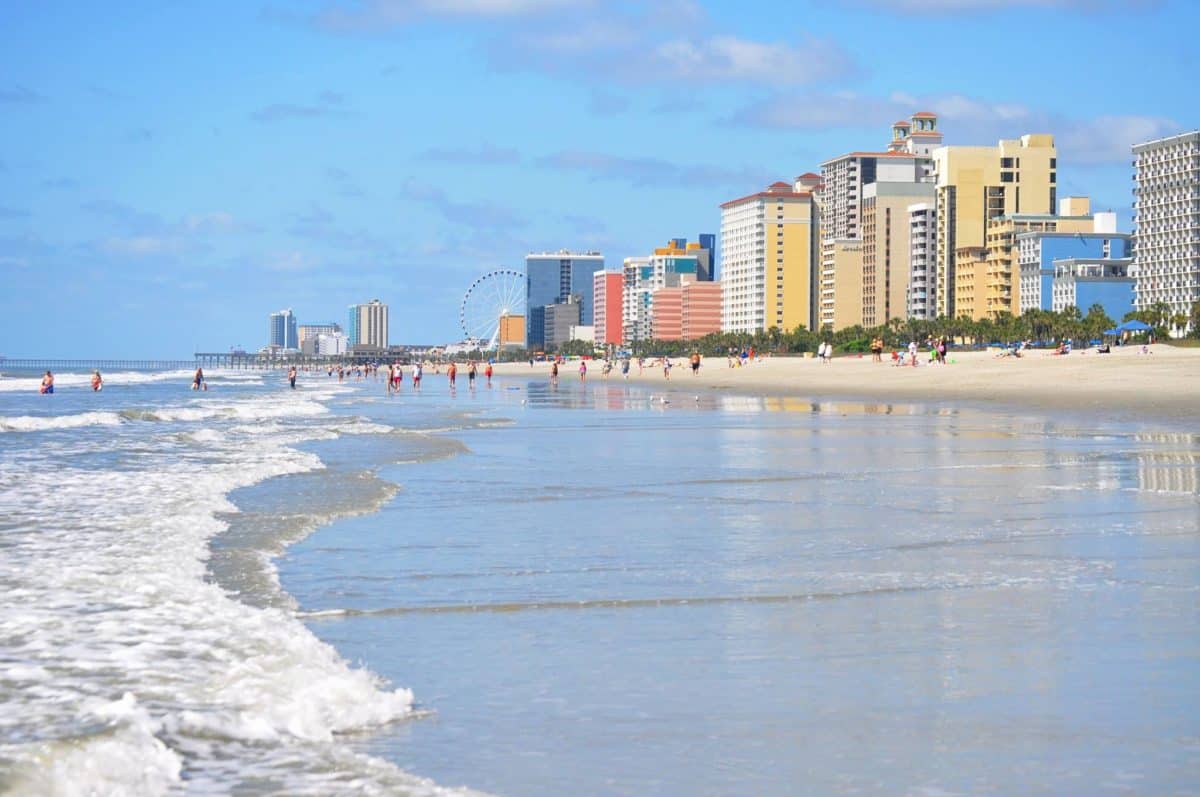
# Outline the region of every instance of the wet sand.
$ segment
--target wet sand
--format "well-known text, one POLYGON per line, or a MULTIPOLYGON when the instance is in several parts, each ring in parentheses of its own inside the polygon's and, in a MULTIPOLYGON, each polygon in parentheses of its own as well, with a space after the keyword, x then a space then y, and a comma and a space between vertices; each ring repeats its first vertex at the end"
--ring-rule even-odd
MULTIPOLYGON (((1116 416, 1178 421, 1197 415, 1197 398, 1200 394, 1200 349, 1155 345, 1147 355, 1138 347, 1114 348, 1111 354, 1097 354, 1094 349, 1059 357, 1037 349, 1019 358, 998 358, 994 352, 952 352, 945 367, 927 363, 928 352, 920 353, 918 367, 894 367, 886 354, 883 363, 873 362, 870 356, 841 355, 828 364, 804 357, 766 357, 745 367, 729 368, 724 358, 705 358, 698 376, 693 377, 687 358, 673 358, 670 390, 712 390, 755 395, 792 395, 809 397, 982 404, 1002 407, 1112 413, 1116 416)), ((548 363, 497 365, 497 375, 528 377, 531 373, 549 376, 548 363)), ((667 385, 656 359, 647 358, 645 370, 640 376, 635 362, 628 381, 667 385)), ((577 360, 560 367, 560 380, 579 381, 577 360)), ((589 366, 588 380, 603 380, 598 362, 589 366)), ((616 365, 607 380, 623 379, 616 365)))

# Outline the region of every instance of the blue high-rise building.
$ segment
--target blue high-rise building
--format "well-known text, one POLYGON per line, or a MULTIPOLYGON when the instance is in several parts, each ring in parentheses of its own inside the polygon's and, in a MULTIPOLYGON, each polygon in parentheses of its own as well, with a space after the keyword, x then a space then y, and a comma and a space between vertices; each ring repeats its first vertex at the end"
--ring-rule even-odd
POLYGON ((580 306, 580 325, 593 324, 593 276, 596 271, 604 269, 604 256, 598 252, 574 253, 564 250, 551 253, 531 253, 525 257, 526 289, 526 348, 541 349, 545 347, 545 306, 567 302, 574 295, 580 306))
POLYGON ((269 319, 269 346, 296 350, 300 349, 297 320, 292 310, 289 308, 270 314, 269 319))

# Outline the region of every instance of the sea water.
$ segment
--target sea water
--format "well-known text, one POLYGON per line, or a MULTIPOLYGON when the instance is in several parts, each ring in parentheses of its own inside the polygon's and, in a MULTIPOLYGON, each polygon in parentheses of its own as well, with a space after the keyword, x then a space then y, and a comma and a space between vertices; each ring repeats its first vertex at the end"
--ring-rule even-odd
MULTIPOLYGON (((92 392, 87 374, 60 374, 55 395, 37 395, 37 376, 0 379, 0 792, 16 795, 278 794, 444 794, 443 789, 351 748, 347 735, 411 718, 414 698, 408 689, 349 662, 307 630, 277 587, 271 555, 331 518, 375 510, 396 488, 355 469, 334 473, 302 444, 391 431, 338 409, 338 398, 355 390, 323 375, 302 379, 302 390, 289 391, 277 373, 210 372, 207 391, 191 392, 189 372, 107 374, 103 391, 92 392), (289 497, 282 509, 268 497, 240 512, 230 494, 285 477, 310 480, 311 491, 289 497)), ((418 443, 398 447, 413 461, 428 455, 418 443)))
POLYGON ((428 378, 423 397, 374 398, 363 414, 384 423, 413 404, 471 413, 474 428, 437 432, 466 450, 436 461, 381 466, 377 475, 403 486, 379 511, 327 525, 283 555, 281 580, 315 633, 352 660, 412 689, 425 716, 354 740, 355 748, 436 780, 505 795, 660 795, 1196 793, 1200 786, 1200 443, 1193 429, 1140 428, 1099 416, 716 395, 689 388, 688 377, 635 389, 615 379, 550 384, 541 374, 473 391, 428 378))
POLYGON ((208 393, 189 392, 190 374, 110 374, 100 395, 88 390, 86 375, 67 376, 55 396, 37 396, 35 377, 0 382, 0 790, 9 793, 447 794, 453 785, 504 795, 1183 793, 1195 791, 1200 763, 1200 487, 1200 443, 1192 431, 960 408, 725 396, 688 391, 686 379, 647 390, 601 380, 550 387, 540 375, 448 391, 444 377, 429 375, 423 393, 388 397, 381 383, 303 374, 294 393, 276 372, 210 374, 208 393))

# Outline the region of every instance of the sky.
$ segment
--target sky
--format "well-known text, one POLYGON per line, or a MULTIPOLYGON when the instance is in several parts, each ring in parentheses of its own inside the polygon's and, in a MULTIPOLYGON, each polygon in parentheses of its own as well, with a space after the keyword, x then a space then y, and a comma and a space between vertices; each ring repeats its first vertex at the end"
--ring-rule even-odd
POLYGON ((675 238, 719 231, 720 203, 808 171, 843 152, 884 147, 893 121, 923 110, 938 112, 946 144, 986 145, 1034 131, 1056 135, 1060 194, 1089 194, 1096 210, 1115 210, 1128 231, 1132 193, 1131 144, 1197 128, 1200 4, 1168 0, 797 0, 770 3, 679 0, 247 0, 180 3, 0 0, 0 356, 173 357, 267 344, 269 312, 292 307, 301 323, 343 322, 347 305, 378 298, 390 305, 392 343, 439 343, 459 339, 458 306, 473 279, 496 268, 521 268, 529 251, 601 250, 610 268, 675 238))

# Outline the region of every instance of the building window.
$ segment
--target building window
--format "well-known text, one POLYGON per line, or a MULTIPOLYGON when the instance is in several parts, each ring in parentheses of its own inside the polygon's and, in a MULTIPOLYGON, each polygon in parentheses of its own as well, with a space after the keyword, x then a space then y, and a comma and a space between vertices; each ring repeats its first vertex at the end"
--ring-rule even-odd
POLYGON ((1013 173, 1009 171, 1004 171, 1006 172, 1001 172, 1001 182, 1008 183, 1014 182, 1014 177, 1013 173))
POLYGON ((1014 164, 1014 159, 1010 157, 1005 157, 1001 159, 1001 168, 1005 169, 1009 169, 1013 168, 1014 164))

